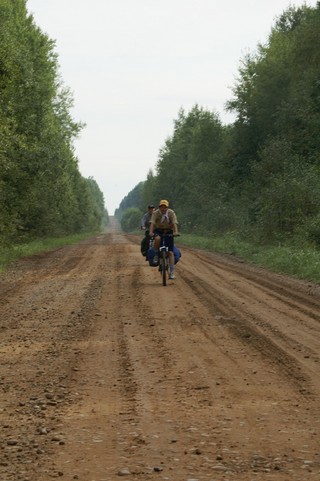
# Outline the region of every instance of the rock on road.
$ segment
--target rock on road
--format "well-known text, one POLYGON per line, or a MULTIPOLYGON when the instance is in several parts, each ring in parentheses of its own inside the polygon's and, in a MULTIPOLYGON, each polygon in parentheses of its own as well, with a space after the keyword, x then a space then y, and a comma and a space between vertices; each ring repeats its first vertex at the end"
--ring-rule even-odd
POLYGON ((239 259, 182 247, 182 258, 176 268, 177 279, 163 288, 157 269, 149 267, 140 254, 140 237, 121 233, 113 220, 108 232, 75 245, 23 259, 0 277, 0 481, 48 481, 52 479, 94 481, 134 480, 203 481, 320 481, 320 287, 243 264, 239 259))

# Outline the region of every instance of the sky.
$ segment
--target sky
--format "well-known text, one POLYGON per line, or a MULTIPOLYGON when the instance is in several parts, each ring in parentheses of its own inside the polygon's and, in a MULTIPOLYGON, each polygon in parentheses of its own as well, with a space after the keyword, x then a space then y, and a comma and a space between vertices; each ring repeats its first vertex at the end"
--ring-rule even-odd
MULTIPOLYGON (((140 182, 145 180, 149 171, 155 172, 159 151, 173 131, 174 121, 182 107, 187 114, 195 104, 219 115, 223 123, 232 123, 236 116, 225 111, 225 103, 232 98, 232 88, 235 84, 241 60, 248 54, 256 52, 259 43, 265 44, 277 17, 290 6, 316 5, 316 0, 303 1, 275 0, 90 0, 27 0, 27 12, 33 15, 36 25, 54 41, 59 64, 59 73, 65 85, 70 88, 74 99, 74 106, 71 111, 72 118, 87 125, 74 142, 75 152, 79 162, 79 170, 84 177, 93 177, 103 193, 108 214, 112 215, 124 197, 140 182)), ((159 199, 149 199, 154 204, 159 199)))

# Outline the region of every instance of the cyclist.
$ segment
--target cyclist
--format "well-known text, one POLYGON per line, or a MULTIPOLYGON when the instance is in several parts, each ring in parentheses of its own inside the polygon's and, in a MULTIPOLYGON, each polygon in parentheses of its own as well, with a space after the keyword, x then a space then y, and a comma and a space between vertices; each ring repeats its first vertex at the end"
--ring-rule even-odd
POLYGON ((142 255, 146 257, 146 260, 148 260, 146 256, 147 256, 147 252, 149 247, 150 240, 149 229, 151 217, 155 209, 154 205, 150 204, 149 203, 147 210, 147 211, 144 215, 141 220, 141 225, 140 223, 141 230, 145 230, 145 236, 142 240, 141 243, 141 251, 142 255))
MULTIPOLYGON (((151 237, 154 236, 154 248, 157 254, 158 250, 160 246, 160 234, 171 234, 176 235, 178 234, 177 219, 175 212, 171 209, 169 209, 169 202, 166 200, 161 200, 159 204, 159 208, 153 212, 150 223, 149 234, 151 237)), ((174 244, 173 237, 165 236, 165 244, 168 248, 169 256, 169 264, 170 268, 169 279, 175 279, 174 270, 175 263, 174 258, 174 252, 173 254, 174 244)), ((154 259, 154 263, 158 263, 158 256, 156 253, 154 259)))
POLYGON ((147 230, 148 232, 149 228, 151 217, 155 209, 154 205, 150 204, 151 205, 148 205, 147 211, 143 216, 141 220, 141 230, 145 230, 147 235, 147 230))

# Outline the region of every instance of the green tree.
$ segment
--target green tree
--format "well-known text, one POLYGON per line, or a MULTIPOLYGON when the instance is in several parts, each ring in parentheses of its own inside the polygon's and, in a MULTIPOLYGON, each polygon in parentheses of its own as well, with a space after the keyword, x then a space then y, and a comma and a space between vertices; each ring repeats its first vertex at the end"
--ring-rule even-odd
POLYGON ((225 195, 224 189, 225 187, 221 181, 225 174, 222 160, 225 153, 226 139, 228 135, 226 127, 225 129, 216 114, 205 110, 196 105, 187 114, 181 109, 174 124, 174 131, 172 137, 167 139, 164 146, 160 151, 157 167, 157 177, 155 183, 155 192, 159 198, 168 198, 172 207, 178 211, 180 226, 185 230, 195 230, 216 228, 218 224, 209 226, 208 221, 210 215, 220 204, 219 196, 225 195))
POLYGON ((93 189, 92 180, 83 179, 78 170, 78 162, 74 155, 73 141, 84 125, 73 121, 70 112, 73 100, 69 89, 64 86, 59 75, 58 57, 54 50, 55 44, 34 24, 33 17, 27 14, 25 0, 0 0, 0 201, 0 241, 5 242, 27 236, 61 234, 98 226, 104 209, 102 194, 97 195, 97 185, 93 189), (83 187, 85 200, 80 195, 83 187))
POLYGON ((319 6, 315 9, 304 6, 300 8, 291 7, 280 16, 272 30, 266 45, 259 47, 257 55, 246 57, 240 70, 240 75, 234 90, 234 98, 229 103, 229 108, 236 111, 238 115, 233 131, 230 154, 231 186, 241 202, 246 199, 250 221, 269 239, 294 232, 303 223, 305 218, 316 214, 317 208, 307 194, 309 188, 314 194, 315 185, 319 180, 317 172, 311 165, 319 165, 319 154, 320 144, 318 130, 320 119, 320 86, 319 82, 320 68, 320 11, 319 6))
POLYGON ((134 207, 130 207, 124 211, 121 218, 121 222, 120 222, 122 230, 125 232, 131 232, 131 231, 139 229, 140 225, 140 221, 143 214, 142 213, 140 209, 134 207))
POLYGON ((141 182, 135 186, 127 195, 121 202, 118 208, 115 212, 115 215, 120 222, 123 214, 126 210, 130 208, 134 208, 139 209, 142 203, 141 200, 141 195, 144 183, 145 182, 141 182))

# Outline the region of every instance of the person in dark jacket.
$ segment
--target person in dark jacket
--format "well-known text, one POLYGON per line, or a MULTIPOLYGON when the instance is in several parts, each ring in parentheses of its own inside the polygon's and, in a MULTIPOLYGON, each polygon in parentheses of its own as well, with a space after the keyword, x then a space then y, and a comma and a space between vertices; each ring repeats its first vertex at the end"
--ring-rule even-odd
POLYGON ((149 247, 150 240, 149 231, 150 223, 152 215, 155 209, 154 205, 150 204, 151 205, 148 205, 147 211, 144 215, 141 220, 140 228, 145 231, 145 237, 142 239, 141 244, 141 252, 143 256, 147 256, 147 252, 149 247))

